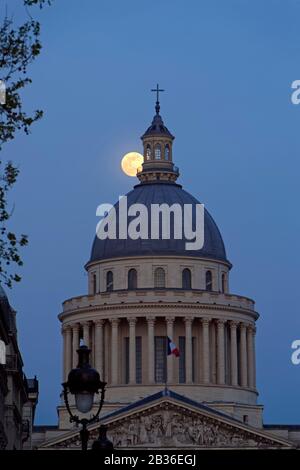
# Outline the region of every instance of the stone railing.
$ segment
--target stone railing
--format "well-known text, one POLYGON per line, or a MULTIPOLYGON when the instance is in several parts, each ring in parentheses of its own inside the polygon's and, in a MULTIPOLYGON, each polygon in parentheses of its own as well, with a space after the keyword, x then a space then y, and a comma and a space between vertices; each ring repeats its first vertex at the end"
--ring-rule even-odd
POLYGON ((122 290, 99 293, 95 295, 85 295, 76 297, 66 300, 63 304, 63 313, 81 308, 85 308, 103 305, 110 305, 126 303, 135 303, 133 304, 152 302, 191 303, 198 304, 196 303, 204 304, 228 306, 232 307, 241 308, 254 311, 254 301, 246 297, 233 294, 225 294, 217 292, 212 292, 197 290, 167 289, 158 290, 152 289, 138 289, 133 291, 127 290, 122 290))

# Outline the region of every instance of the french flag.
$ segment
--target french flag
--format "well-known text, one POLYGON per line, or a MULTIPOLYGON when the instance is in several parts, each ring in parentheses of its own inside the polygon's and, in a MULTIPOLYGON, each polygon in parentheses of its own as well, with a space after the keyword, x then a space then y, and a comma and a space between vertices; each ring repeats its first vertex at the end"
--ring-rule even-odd
POLYGON ((172 341, 169 337, 167 337, 168 341, 168 355, 174 354, 176 356, 174 357, 179 357, 180 355, 179 349, 177 347, 172 341))

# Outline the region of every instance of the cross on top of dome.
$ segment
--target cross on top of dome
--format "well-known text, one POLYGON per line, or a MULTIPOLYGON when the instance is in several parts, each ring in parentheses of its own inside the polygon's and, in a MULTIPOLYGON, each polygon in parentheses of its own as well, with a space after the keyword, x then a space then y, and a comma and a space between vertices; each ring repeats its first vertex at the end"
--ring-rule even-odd
POLYGON ((157 84, 156 89, 151 89, 151 92, 156 92, 156 107, 155 105, 156 114, 158 115, 160 110, 159 93, 162 92, 166 91, 164 89, 159 89, 159 84, 157 84))

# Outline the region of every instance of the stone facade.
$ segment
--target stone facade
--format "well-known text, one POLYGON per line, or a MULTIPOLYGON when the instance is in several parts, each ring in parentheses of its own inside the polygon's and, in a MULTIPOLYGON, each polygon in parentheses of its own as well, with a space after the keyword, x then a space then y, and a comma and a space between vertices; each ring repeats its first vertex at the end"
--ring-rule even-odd
MULTIPOLYGON (((277 436, 272 433, 243 424, 224 414, 165 389, 164 391, 116 411, 105 416, 100 420, 108 427, 108 437, 113 443, 115 449, 189 449, 193 450, 202 449, 233 449, 238 448, 249 449, 294 448, 295 444, 282 437, 277 436)), ((78 431, 64 432, 48 434, 50 438, 46 439, 40 435, 36 443, 40 450, 75 449, 81 449, 81 444, 78 431)), ((97 438, 99 424, 90 426, 90 446, 97 438)))
POLYGON ((1 359, 0 368, 0 449, 5 450, 18 450, 24 448, 31 448, 31 442, 35 408, 37 403, 38 393, 38 381, 35 379, 27 379, 23 371, 23 361, 18 346, 15 313, 10 306, 3 290, 0 285, 0 341, 4 348, 4 355, 1 359))
MULTIPOLYGON (((252 299, 228 293, 229 283, 226 284, 226 292, 221 292, 222 273, 228 275, 228 266, 214 261, 178 257, 170 258, 125 257, 125 259, 109 260, 88 265, 90 295, 74 298, 64 302, 64 309, 59 317, 63 324, 64 352, 64 380, 72 367, 76 366, 77 356, 76 352, 81 337, 92 350, 92 364, 108 384, 104 410, 112 410, 161 389, 161 385, 155 381, 154 360, 154 336, 170 336, 177 345, 180 337, 185 337, 185 383, 179 383, 179 360, 172 356, 167 359, 167 384, 174 390, 191 398, 222 405, 232 401, 245 405, 245 412, 236 416, 247 415, 251 425, 262 425, 261 407, 257 405, 257 396, 255 374, 255 322, 258 317, 252 299), (136 364, 135 343, 136 337, 140 337, 142 346, 142 381, 136 384, 135 376, 136 364), (153 273, 158 265, 166 270, 166 288, 155 289, 153 273), (127 273, 133 266, 138 272, 138 288, 132 291, 126 288, 127 273), (181 288, 181 273, 187 266, 192 272, 192 289, 185 290, 181 288), (126 384, 124 345, 125 338, 129 338, 129 379, 126 384), (116 280, 113 291, 105 291, 106 271, 112 271, 116 280), (212 271, 213 287, 211 293, 205 290, 204 277, 207 269, 212 271), (96 273, 99 292, 91 293, 93 277, 96 273), (252 410, 249 415, 249 405, 252 410)), ((66 411, 63 406, 59 408, 60 428, 69 426, 66 411)))

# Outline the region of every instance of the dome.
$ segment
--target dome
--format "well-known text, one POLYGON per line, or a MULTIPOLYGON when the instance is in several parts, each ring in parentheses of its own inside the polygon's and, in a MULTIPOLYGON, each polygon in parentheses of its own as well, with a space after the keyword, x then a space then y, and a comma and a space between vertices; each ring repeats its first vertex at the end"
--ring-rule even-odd
MULTIPOLYGON (((224 244, 219 229, 208 211, 205 208, 204 221, 204 244, 201 250, 186 250, 185 245, 188 240, 184 238, 180 239, 171 238, 167 240, 160 239, 154 240, 150 238, 133 240, 129 238, 125 240, 119 239, 110 239, 100 240, 96 235, 93 245, 89 262, 93 262, 113 258, 117 258, 131 256, 189 256, 203 258, 207 258, 222 261, 230 264, 227 260, 224 244)), ((127 194, 127 201, 128 207, 135 203, 139 203, 143 204, 147 207, 150 220, 151 204, 160 204, 165 203, 169 205, 176 203, 180 204, 183 209, 183 204, 199 204, 199 202, 179 185, 175 183, 155 181, 154 182, 142 183, 135 186, 134 189, 127 194)), ((115 207, 117 216, 117 235, 118 233, 118 221, 119 203, 115 203, 115 207)), ((134 217, 128 217, 128 224, 134 217)))
POLYGON ((143 135, 142 138, 143 139, 148 136, 166 135, 172 139, 174 139, 174 137, 165 125, 160 115, 156 114, 153 119, 152 123, 151 124, 143 135))

